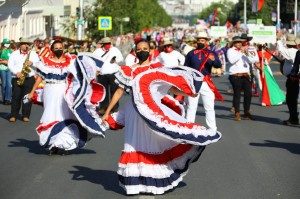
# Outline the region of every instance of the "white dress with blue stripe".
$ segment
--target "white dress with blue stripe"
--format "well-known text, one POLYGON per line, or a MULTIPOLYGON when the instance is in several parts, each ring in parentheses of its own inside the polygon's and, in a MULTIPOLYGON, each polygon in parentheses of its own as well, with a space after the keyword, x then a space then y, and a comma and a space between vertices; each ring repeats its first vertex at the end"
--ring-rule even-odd
MULTIPOLYGON (((91 75, 95 77, 95 67, 90 64, 86 64, 83 68, 82 59, 73 57, 70 55, 65 55, 66 61, 62 63, 58 63, 50 58, 42 58, 42 62, 38 65, 37 70, 38 75, 46 82, 43 91, 43 97, 42 95, 44 110, 39 126, 36 129, 39 136, 40 145, 48 149, 55 147, 66 150, 74 150, 72 149, 83 147, 89 139, 94 136, 99 136, 104 137, 103 130, 105 130, 100 124, 101 120, 95 110, 98 103, 102 100, 105 93, 103 86, 96 83, 91 79, 91 75), (94 94, 93 89, 93 85, 98 88, 99 93, 94 94), (79 102, 75 107, 74 101, 79 102), (78 114, 79 110, 82 114, 78 114)), ((91 63, 91 58, 87 58, 91 63)))
POLYGON ((216 131, 213 132, 198 124, 192 123, 188 123, 184 117, 182 105, 173 98, 167 94, 171 86, 175 86, 186 93, 190 95, 199 91, 203 77, 202 74, 192 69, 184 67, 176 67, 171 69, 163 68, 152 69, 151 65, 131 69, 125 66, 116 74, 116 78, 120 86, 131 92, 131 98, 127 102, 123 109, 118 112, 111 114, 108 119, 108 123, 111 129, 119 129, 125 127, 125 141, 124 148, 119 163, 118 175, 120 184, 125 190, 127 194, 137 194, 141 193, 162 194, 171 189, 175 188, 187 173, 190 164, 198 160, 206 145, 216 142, 221 138, 221 133, 216 131))

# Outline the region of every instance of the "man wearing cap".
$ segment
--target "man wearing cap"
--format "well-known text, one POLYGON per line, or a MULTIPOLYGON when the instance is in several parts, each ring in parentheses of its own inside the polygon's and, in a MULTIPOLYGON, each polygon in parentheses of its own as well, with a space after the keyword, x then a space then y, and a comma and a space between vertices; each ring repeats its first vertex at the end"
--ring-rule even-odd
POLYGON ((227 51, 227 55, 229 64, 229 79, 232 85, 233 89, 233 104, 235 112, 235 121, 241 121, 240 112, 240 101, 242 89, 244 92, 244 99, 243 103, 244 111, 244 119, 256 120, 250 113, 250 109, 252 94, 251 71, 252 69, 251 64, 257 63, 257 59, 249 54, 247 45, 242 45, 246 40, 241 38, 240 36, 236 36, 232 38, 232 47, 227 51))
POLYGON ((255 63, 250 65, 251 69, 250 68, 250 72, 252 83, 252 96, 259 97, 258 86, 261 91, 262 89, 262 85, 259 73, 259 69, 255 66, 258 65, 258 66, 260 65, 259 60, 258 53, 255 47, 250 44, 250 41, 254 38, 244 33, 242 34, 241 35, 241 39, 242 39, 246 40, 242 43, 242 46, 247 46, 248 54, 248 56, 250 56, 254 59, 256 60, 255 63))
POLYGON ((290 74, 293 68, 293 63, 294 63, 297 51, 297 47, 300 43, 299 39, 298 39, 292 34, 288 34, 286 35, 286 39, 285 41, 281 40, 282 36, 280 32, 278 32, 277 35, 277 48, 279 52, 284 58, 284 63, 282 67, 282 71, 285 76, 287 77, 286 82, 286 103, 288 107, 289 111, 289 119, 284 121, 283 120, 283 124, 288 125, 295 125, 299 124, 298 112, 297 110, 298 106, 299 84, 299 80, 297 81, 296 79, 289 77, 290 74))
POLYGON ((201 32, 196 36, 197 44, 197 48, 189 52, 186 56, 184 65, 195 69, 200 71, 204 75, 204 79, 198 96, 194 98, 192 97, 187 97, 187 108, 186 119, 191 122, 195 122, 196 113, 198 105, 199 97, 201 96, 205 113, 206 123, 209 128, 213 130, 217 130, 216 121, 215 116, 214 103, 215 98, 223 100, 222 96, 218 92, 212 81, 210 76, 212 67, 221 68, 221 63, 216 53, 208 49, 208 42, 209 38, 206 32, 201 32))
POLYGON ((179 52, 173 49, 173 42, 168 38, 164 38, 163 49, 163 50, 158 56, 155 60, 154 62, 160 62, 165 67, 169 67, 169 68, 178 66, 184 64, 185 57, 179 52))
MULTIPOLYGON (((105 37, 98 42, 101 44, 101 47, 96 49, 93 53, 94 56, 100 60, 104 62, 104 63, 101 69, 100 74, 98 78, 98 82, 104 86, 107 92, 105 93, 107 93, 104 100, 100 103, 100 108, 99 112, 100 114, 104 114, 109 104, 111 98, 118 87, 118 86, 115 82, 115 78, 114 74, 119 70, 119 65, 117 64, 121 64, 124 60, 123 56, 120 50, 112 45, 111 39, 109 37, 105 37)), ((117 111, 119 104, 117 103, 113 109, 113 111, 117 111)))
POLYGON ((5 38, 2 42, 0 52, 0 75, 2 84, 1 85, 1 91, 4 105, 10 105, 11 103, 12 88, 11 87, 11 74, 7 66, 8 60, 12 52, 12 51, 10 48, 10 40, 5 38))
POLYGON ((8 63, 8 67, 12 75, 12 94, 11 115, 9 121, 11 122, 15 122, 20 109, 22 103, 22 120, 25 122, 29 122, 29 119, 31 111, 31 107, 32 103, 30 102, 24 103, 23 98, 25 95, 30 93, 35 82, 35 77, 34 79, 35 71, 35 67, 40 61, 38 56, 35 51, 30 51, 29 43, 30 45, 31 43, 27 38, 21 38, 19 45, 19 49, 13 52, 9 58, 8 63), (30 68, 29 74, 22 73, 23 66, 26 66, 30 68), (24 76, 26 75, 23 85, 18 85, 18 79, 24 76))

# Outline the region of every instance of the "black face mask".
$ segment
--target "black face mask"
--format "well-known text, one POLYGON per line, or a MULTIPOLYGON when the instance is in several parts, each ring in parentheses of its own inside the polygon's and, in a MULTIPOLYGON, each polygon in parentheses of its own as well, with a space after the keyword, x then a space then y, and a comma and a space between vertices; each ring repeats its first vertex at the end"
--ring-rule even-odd
POLYGON ((139 51, 141 52, 136 52, 136 55, 140 62, 144 62, 146 59, 147 61, 147 59, 149 56, 149 52, 147 51, 139 51))
POLYGON ((63 52, 63 50, 57 50, 53 51, 53 52, 57 58, 60 58, 62 56, 63 52))
POLYGON ((201 43, 197 43, 197 49, 203 49, 205 46, 205 44, 201 43))

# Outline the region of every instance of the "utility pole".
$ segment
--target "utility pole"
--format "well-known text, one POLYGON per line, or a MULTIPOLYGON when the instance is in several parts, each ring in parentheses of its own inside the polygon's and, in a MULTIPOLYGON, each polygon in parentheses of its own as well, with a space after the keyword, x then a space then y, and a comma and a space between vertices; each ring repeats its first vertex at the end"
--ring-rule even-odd
POLYGON ((281 27, 280 22, 280 0, 277 0, 277 25, 279 29, 281 27))
POLYGON ((297 10, 298 2, 297 4, 298 0, 295 0, 295 2, 294 13, 295 11, 294 15, 295 13, 294 18, 295 22, 294 27, 294 35, 297 36, 297 29, 298 23, 297 10))
POLYGON ((244 24, 245 28, 247 24, 246 25, 247 21, 247 9, 246 5, 247 7, 246 0, 244 0, 244 24))
POLYGON ((80 15, 77 21, 77 39, 80 40, 82 39, 83 33, 83 27, 84 23, 83 14, 83 0, 80 0, 79 4, 80 14, 80 15))

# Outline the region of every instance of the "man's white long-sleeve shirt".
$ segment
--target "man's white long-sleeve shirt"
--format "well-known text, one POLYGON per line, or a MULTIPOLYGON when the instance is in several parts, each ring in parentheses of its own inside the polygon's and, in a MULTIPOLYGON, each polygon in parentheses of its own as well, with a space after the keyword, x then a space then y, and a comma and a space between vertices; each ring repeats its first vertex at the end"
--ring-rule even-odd
MULTIPOLYGON (((17 73, 22 71, 23 65, 26 59, 28 54, 23 54, 19 51, 21 50, 15 50, 10 56, 8 62, 8 67, 11 72, 12 76, 12 78, 16 78, 16 75, 17 73)), ((28 77, 34 76, 35 74, 35 68, 39 62, 40 60, 36 52, 32 51, 30 51, 30 55, 29 60, 30 61, 33 63, 31 67, 30 65, 31 72, 28 75, 28 77)))
POLYGON ((175 50, 173 50, 173 51, 169 53, 163 52, 160 53, 156 59, 156 61, 157 61, 163 64, 164 67, 175 67, 180 65, 184 65, 185 57, 179 52, 175 50))
POLYGON ((250 75, 250 64, 252 64, 258 62, 259 62, 257 56, 248 56, 242 53, 241 51, 234 47, 231 47, 227 52, 227 56, 229 64, 229 75, 231 75, 241 73, 249 73, 250 75))
POLYGON ((293 64, 296 56, 297 50, 296 48, 288 48, 284 46, 281 40, 278 40, 277 43, 277 48, 279 52, 285 59, 285 61, 283 67, 283 73, 285 76, 289 75, 293 67, 293 64))
POLYGON ((107 52, 101 48, 96 49, 93 53, 93 56, 104 62, 104 63, 100 71, 101 74, 112 74, 118 71, 119 69, 118 65, 119 63, 124 61, 123 55, 119 49, 115 47, 111 47, 107 52), (110 63, 111 61, 115 56, 115 61, 114 63, 110 63))

